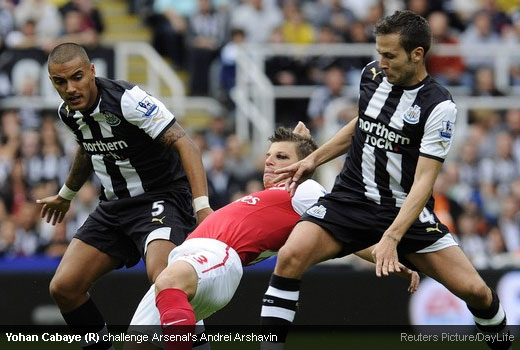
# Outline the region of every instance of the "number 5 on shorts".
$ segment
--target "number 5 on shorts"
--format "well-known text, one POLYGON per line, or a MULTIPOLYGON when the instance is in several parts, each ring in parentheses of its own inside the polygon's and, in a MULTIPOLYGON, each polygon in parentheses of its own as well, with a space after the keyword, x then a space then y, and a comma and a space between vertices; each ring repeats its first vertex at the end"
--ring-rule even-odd
POLYGON ((160 215, 164 210, 164 204, 163 206, 164 200, 160 200, 160 201, 153 202, 152 207, 152 211, 151 213, 153 217, 160 215))

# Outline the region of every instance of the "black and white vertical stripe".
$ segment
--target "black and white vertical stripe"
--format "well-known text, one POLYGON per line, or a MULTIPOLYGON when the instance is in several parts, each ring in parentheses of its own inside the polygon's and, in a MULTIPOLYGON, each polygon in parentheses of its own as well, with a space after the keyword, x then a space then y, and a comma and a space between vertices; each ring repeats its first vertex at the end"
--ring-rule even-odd
POLYGON ((122 81, 115 81, 96 77, 99 94, 95 107, 87 112, 70 111, 63 102, 59 108, 58 113, 63 122, 71 129, 80 145, 90 156, 93 168, 103 187, 101 199, 112 200, 137 196, 148 191, 158 190, 165 191, 175 188, 188 188, 187 181, 178 153, 170 149, 165 149, 157 140, 175 121, 173 114, 159 101, 138 87, 122 81))
POLYGON ((439 139, 443 121, 448 119, 440 119, 445 111, 450 121, 454 121, 451 115, 455 109, 451 97, 447 91, 428 77, 420 83, 414 86, 403 88, 390 83, 379 68, 377 62, 372 62, 363 70, 360 89, 358 124, 350 151, 337 184, 347 196, 353 196, 383 205, 401 207, 412 185, 419 155, 427 148, 426 155, 436 159, 442 160, 446 154, 432 147, 426 147, 423 138, 439 139), (412 116, 412 120, 405 118, 406 112, 415 109, 419 112, 412 116), (428 120, 432 111, 435 115, 429 125, 428 120), (429 135, 425 134, 427 127, 429 131, 429 135))

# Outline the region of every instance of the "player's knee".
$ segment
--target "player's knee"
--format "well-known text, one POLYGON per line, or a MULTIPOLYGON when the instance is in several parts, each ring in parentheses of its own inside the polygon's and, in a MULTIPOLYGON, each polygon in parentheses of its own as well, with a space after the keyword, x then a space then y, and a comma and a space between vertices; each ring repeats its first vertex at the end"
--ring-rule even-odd
POLYGON ((66 306, 72 303, 79 297, 81 293, 75 288, 68 283, 55 277, 51 281, 49 287, 49 291, 50 295, 55 301, 59 306, 66 306))
POLYGON ((156 292, 159 292, 165 289, 172 288, 182 289, 183 285, 182 278, 176 274, 174 270, 169 269, 165 269, 159 274, 155 280, 155 284, 156 292))
POLYGON ((277 262, 275 272, 278 275, 289 278, 298 278, 304 273, 307 268, 307 258, 305 253, 301 250, 291 246, 283 246, 280 250, 278 254, 277 262))
POLYGON ((477 281, 468 284, 465 289, 461 298, 465 300, 467 304, 473 307, 478 308, 484 308, 488 307, 491 301, 491 292, 487 285, 482 281, 477 281))

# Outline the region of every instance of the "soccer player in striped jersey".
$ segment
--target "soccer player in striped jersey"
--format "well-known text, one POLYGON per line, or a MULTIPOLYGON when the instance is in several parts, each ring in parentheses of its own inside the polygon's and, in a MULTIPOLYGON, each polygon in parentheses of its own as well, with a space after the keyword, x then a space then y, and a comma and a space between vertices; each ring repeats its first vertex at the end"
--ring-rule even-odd
MULTIPOLYGON (((412 264, 421 271, 440 282, 467 303, 479 330, 500 333, 506 330, 506 316, 496 293, 487 286, 453 239, 446 226, 441 223, 433 212, 432 188, 452 141, 456 115, 456 107, 449 92, 432 79, 427 73, 424 60, 431 43, 431 33, 426 19, 410 11, 397 11, 393 15, 382 18, 375 27, 376 46, 380 59, 365 66, 361 78, 358 117, 345 126, 330 140, 302 161, 278 171, 280 175, 276 181, 286 179, 288 190, 293 193, 299 183, 306 179, 316 167, 348 151, 344 166, 331 193, 323 197, 312 207, 308 209, 279 253, 277 263, 264 299, 261 313, 263 325, 270 327, 290 324, 294 318, 301 277, 309 267, 321 261, 349 254, 376 244, 372 254, 376 262, 376 274, 380 277, 399 270, 399 259, 412 264)), ((261 349, 283 349, 284 333, 279 338, 279 343, 263 343, 261 349)), ((507 341, 487 343, 492 348, 508 347, 507 341)))
MULTIPOLYGON (((50 80, 63 101, 58 110, 59 117, 72 131, 79 145, 72 166, 65 183, 57 195, 38 200, 42 207, 41 216, 54 225, 62 221, 75 194, 94 171, 102 185, 100 203, 78 231, 69 246, 50 284, 50 293, 59 307, 66 322, 75 333, 84 335, 87 325, 90 332, 107 333, 105 321, 87 292, 94 282, 109 271, 123 266, 132 267, 142 258, 145 262, 148 276, 151 283, 167 265, 167 256, 172 249, 183 242, 188 233, 194 229, 197 221, 202 222, 212 211, 208 203, 206 178, 199 150, 163 103, 136 86, 126 82, 95 77, 95 67, 81 46, 71 43, 58 45, 50 54, 48 60, 48 69, 50 80)), ((112 349, 110 342, 91 343, 82 342, 83 349, 112 349)))
MULTIPOLYGON (((291 199, 282 183, 273 182, 275 176, 274 171, 297 161, 303 158, 317 148, 307 128, 300 122, 292 133, 288 128, 278 128, 270 139, 272 143, 266 155, 263 181, 266 189, 243 197, 218 210, 207 218, 186 240, 182 245, 174 249, 170 255, 168 266, 158 277, 155 284, 142 299, 131 322, 130 332, 142 332, 152 325, 162 325, 164 334, 171 336, 192 333, 195 322, 205 318, 222 308, 231 300, 242 276, 242 267, 257 263, 275 254, 285 242, 292 229, 304 211, 316 202, 326 191, 322 186, 313 180, 305 180, 291 199)), ((402 275, 410 278, 409 291, 413 293, 416 289, 419 281, 418 273, 405 268, 402 275)), ((166 349, 191 349, 191 340, 175 342, 165 342, 166 349)), ((368 250, 356 253, 367 260, 373 261, 368 250)), ((136 344, 132 349, 150 348, 141 344, 136 344)), ((158 330, 151 327, 150 333, 158 330)), ((154 341, 157 346, 164 345, 154 341)))

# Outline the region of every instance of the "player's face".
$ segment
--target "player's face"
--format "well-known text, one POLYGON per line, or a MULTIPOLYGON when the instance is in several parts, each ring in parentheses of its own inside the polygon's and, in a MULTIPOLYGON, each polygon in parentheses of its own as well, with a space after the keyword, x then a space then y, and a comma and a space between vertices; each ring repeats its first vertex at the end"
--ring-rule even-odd
POLYGON ((278 142, 272 143, 266 155, 264 170, 263 180, 265 188, 275 185, 272 180, 279 175, 273 173, 276 170, 288 166, 298 161, 299 159, 297 155, 296 146, 295 142, 284 141, 282 142, 278 142))
POLYGON ((69 61, 61 64, 49 64, 49 76, 54 87, 70 109, 82 111, 87 110, 92 107, 96 100, 97 96, 97 88, 95 82, 95 70, 94 65, 82 60, 79 56, 69 61))
POLYGON ((379 54, 379 65, 385 74, 388 80, 392 84, 402 86, 410 86, 416 83, 415 79, 417 66, 414 62, 413 57, 417 55, 416 49, 409 54, 405 51, 400 42, 400 34, 386 34, 376 36, 376 49, 379 54))

